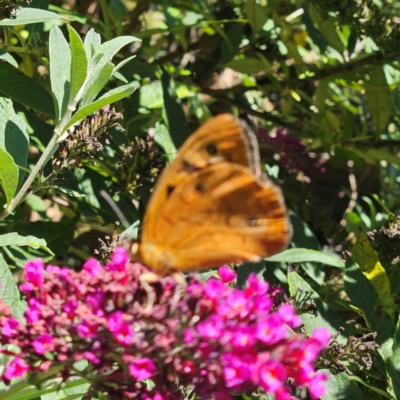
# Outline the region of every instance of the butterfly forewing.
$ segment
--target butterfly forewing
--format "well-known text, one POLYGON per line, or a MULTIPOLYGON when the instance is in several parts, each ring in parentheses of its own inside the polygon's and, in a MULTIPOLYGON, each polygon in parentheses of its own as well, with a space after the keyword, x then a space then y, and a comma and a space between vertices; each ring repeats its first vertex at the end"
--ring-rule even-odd
POLYGON ((139 248, 139 257, 148 265, 162 274, 175 270, 188 270, 203 267, 209 267, 231 262, 238 263, 247 260, 255 261, 275 253, 286 247, 290 238, 290 227, 280 190, 269 181, 256 177, 249 168, 239 164, 222 162, 204 168, 192 173, 171 192, 159 212, 155 230, 144 236, 139 248))
POLYGON ((163 172, 160 177, 147 207, 142 234, 142 242, 147 242, 157 234, 159 220, 163 214, 163 208, 167 199, 178 186, 194 173, 209 166, 226 162, 238 164, 245 166, 258 178, 261 174, 259 160, 259 153, 257 141, 255 135, 245 123, 228 114, 221 114, 208 121, 189 137, 180 149, 177 156, 163 172))

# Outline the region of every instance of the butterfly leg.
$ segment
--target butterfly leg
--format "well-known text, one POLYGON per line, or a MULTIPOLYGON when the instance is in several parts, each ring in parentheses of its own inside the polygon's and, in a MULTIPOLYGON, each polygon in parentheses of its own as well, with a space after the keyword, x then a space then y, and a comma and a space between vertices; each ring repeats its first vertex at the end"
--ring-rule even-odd
POLYGON ((156 296, 155 289, 149 284, 153 283, 158 282, 158 281, 160 277, 157 273, 148 272, 148 273, 141 274, 139 278, 140 283, 147 293, 147 303, 145 307, 143 309, 143 313, 146 314, 150 313, 151 310, 156 300, 156 296))

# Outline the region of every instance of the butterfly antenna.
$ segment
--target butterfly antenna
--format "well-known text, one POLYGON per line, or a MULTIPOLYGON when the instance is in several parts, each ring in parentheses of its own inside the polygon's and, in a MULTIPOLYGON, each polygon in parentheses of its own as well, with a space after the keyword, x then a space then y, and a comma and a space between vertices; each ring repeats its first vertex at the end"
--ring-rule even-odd
POLYGON ((125 227, 125 228, 129 228, 130 225, 128 221, 120 209, 112 198, 105 190, 100 190, 100 194, 110 206, 113 210, 119 219, 125 227))

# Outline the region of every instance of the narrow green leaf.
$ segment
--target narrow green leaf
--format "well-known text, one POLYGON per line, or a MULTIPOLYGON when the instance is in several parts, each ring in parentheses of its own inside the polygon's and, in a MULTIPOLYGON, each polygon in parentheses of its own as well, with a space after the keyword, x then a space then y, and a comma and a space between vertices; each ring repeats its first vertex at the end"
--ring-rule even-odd
POLYGON ((176 148, 179 148, 189 136, 190 132, 180 100, 176 94, 175 85, 173 80, 165 70, 161 69, 161 80, 163 92, 164 105, 167 123, 171 137, 176 148))
MULTIPOLYGON (((82 398, 87 392, 87 385, 89 385, 85 379, 73 379, 62 383, 59 377, 55 379, 42 379, 41 384, 36 386, 27 384, 17 391, 13 391, 12 393, 7 393, 13 390, 11 390, 8 388, 0 392, 0 398, 3 399, 7 398, 7 400, 36 400, 42 396, 52 392, 57 394, 57 399, 69 399, 69 400, 82 398), (72 397, 73 396, 65 397, 58 397, 58 392, 60 392, 60 386, 62 386, 64 392, 67 388, 71 388, 81 386, 82 388, 82 393, 80 396, 72 397)), ((16 385, 21 384, 21 382, 16 382, 16 385)), ((40 378, 40 374, 36 377, 40 378)))
POLYGON ((376 130, 378 135, 384 130, 391 115, 392 109, 391 105, 392 103, 392 98, 383 67, 383 65, 376 64, 376 65, 371 66, 370 77, 370 81, 365 83, 365 95, 367 102, 370 111, 376 126, 376 130))
POLYGON ((224 65, 225 67, 230 68, 236 71, 247 74, 255 74, 261 71, 266 70, 266 65, 262 60, 254 58, 245 58, 243 59, 233 60, 229 62, 224 65))
POLYGON ((74 190, 58 186, 52 186, 52 188, 62 193, 66 194, 71 197, 79 198, 87 196, 84 194, 82 194, 74 190))
POLYGON ((158 123, 157 124, 155 128, 154 138, 155 142, 161 146, 164 150, 167 157, 169 161, 171 161, 175 158, 177 151, 169 132, 166 126, 162 124, 158 123))
POLYGON ((344 49, 344 45, 339 36, 336 29, 335 20, 333 17, 324 18, 320 15, 319 11, 315 5, 310 2, 308 8, 309 14, 318 27, 320 31, 328 41, 330 45, 340 53, 343 54, 344 49))
POLYGON ((395 165, 400 166, 400 158, 396 155, 391 153, 385 149, 374 148, 364 149, 359 149, 353 148, 352 151, 360 157, 367 161, 372 163, 375 162, 386 161, 391 164, 395 165))
POLYGON ((344 269, 344 264, 336 254, 313 250, 300 248, 295 248, 293 249, 289 249, 275 255, 267 258, 266 261, 273 262, 289 262, 293 263, 312 262, 317 262, 339 268, 344 269))
POLYGON ((27 76, 19 70, 8 63, 0 62, 0 94, 15 100, 24 105, 52 117, 55 115, 54 110, 53 100, 50 94, 39 84, 34 80, 27 76))
POLYGON ((87 58, 90 64, 92 57, 93 56, 96 49, 100 48, 101 44, 101 38, 100 34, 96 33, 94 29, 92 28, 91 28, 86 35, 84 39, 84 45, 86 53, 87 58))
POLYGON ((0 21, 0 26, 13 26, 30 24, 37 23, 47 22, 52 23, 58 23, 62 21, 62 18, 59 14, 45 10, 28 7, 16 11, 16 18, 10 19, 4 19, 0 21))
POLYGON ((136 58, 136 55, 134 55, 127 58, 122 61, 116 66, 114 67, 113 74, 111 75, 115 76, 113 75, 129 62, 133 59, 136 58))
POLYGON ((0 148, 0 166, 1 164, 0 173, 0 184, 6 196, 7 204, 9 204, 14 197, 18 184, 18 180, 19 170, 12 157, 4 150, 0 148))
POLYGON ((70 44, 71 54, 71 62, 70 77, 71 81, 70 86, 70 100, 74 99, 76 95, 81 88, 86 78, 87 72, 88 63, 85 49, 82 41, 80 37, 76 31, 69 25, 67 26, 69 33, 70 44))
POLYGON ((245 10, 254 35, 260 31, 266 22, 268 18, 268 14, 269 8, 268 10, 267 0, 262 1, 256 0, 247 0, 245 3, 245 10))
POLYGON ((400 320, 398 320, 397 323, 394 339, 393 348, 393 359, 392 363, 395 370, 400 371, 400 320))
POLYGON ((96 49, 97 57, 96 55, 92 56, 91 62, 88 71, 88 78, 86 87, 83 94, 83 98, 85 98, 85 102, 82 102, 81 106, 86 106, 88 99, 86 93, 90 91, 93 92, 92 86, 98 86, 98 78, 100 74, 104 73, 103 70, 107 64, 111 63, 112 59, 117 52, 123 47, 128 44, 137 41, 141 40, 137 38, 132 36, 122 36, 113 39, 107 42, 103 43, 99 49, 96 49), (101 57, 97 56, 102 53, 101 57))
POLYGON ((314 104, 317 108, 320 113, 323 113, 327 105, 326 102, 328 96, 329 86, 329 80, 327 79, 321 79, 318 84, 318 86, 315 92, 314 99, 314 104))
POLYGON ((17 286, 12 274, 1 253, 0 254, 0 298, 3 302, 11 307, 14 313, 14 310, 19 311, 20 309, 20 294, 17 286))
POLYGON ((23 118, 15 113, 11 99, 0 98, 0 148, 8 152, 13 159, 15 163, 19 168, 19 175, 18 184, 21 185, 26 173, 24 169, 27 167, 27 163, 29 148, 29 137, 26 131, 26 126, 23 118))
POLYGON ((15 232, 11 233, 0 235, 0 247, 5 246, 27 246, 31 247, 35 249, 41 249, 52 255, 54 255, 50 249, 48 248, 45 240, 30 235, 26 236, 22 236, 15 232))
POLYGON ((122 242, 128 240, 137 240, 138 236, 140 221, 136 221, 130 226, 126 229, 120 234, 120 238, 122 242))
POLYGON ((131 84, 121 86, 106 93, 96 101, 80 109, 72 118, 68 123, 64 129, 65 131, 80 121, 87 116, 96 111, 104 106, 115 102, 123 98, 128 96, 134 92, 140 85, 136 82, 129 83, 131 84))
POLYGON ((5 61, 11 64, 13 67, 18 68, 18 63, 15 59, 11 54, 4 51, 5 50, 0 50, 0 60, 5 61))
POLYGON ((89 83, 88 84, 88 88, 81 102, 82 106, 91 103, 107 83, 112 75, 113 74, 114 66, 112 63, 107 63, 100 72, 96 79, 89 83))
POLYGON ((56 124, 60 121, 61 117, 66 112, 70 95, 70 81, 71 59, 71 52, 68 43, 61 30, 57 26, 53 26, 50 32, 49 44, 50 64, 50 74, 52 91, 56 115, 56 124))

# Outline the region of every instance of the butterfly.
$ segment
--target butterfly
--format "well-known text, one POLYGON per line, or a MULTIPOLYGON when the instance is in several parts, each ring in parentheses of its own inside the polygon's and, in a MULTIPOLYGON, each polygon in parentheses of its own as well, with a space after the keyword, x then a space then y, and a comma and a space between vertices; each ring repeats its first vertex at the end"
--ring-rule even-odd
POLYGON ((281 192, 261 171, 258 145, 256 137, 247 124, 229 114, 221 114, 209 120, 187 139, 180 149, 176 157, 163 171, 155 187, 146 209, 140 241, 135 243, 131 247, 132 258, 146 265, 158 275, 171 275, 179 271, 186 271, 218 266, 222 264, 249 261, 255 262, 285 249, 291 238, 291 228, 281 192))

